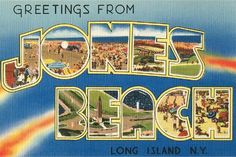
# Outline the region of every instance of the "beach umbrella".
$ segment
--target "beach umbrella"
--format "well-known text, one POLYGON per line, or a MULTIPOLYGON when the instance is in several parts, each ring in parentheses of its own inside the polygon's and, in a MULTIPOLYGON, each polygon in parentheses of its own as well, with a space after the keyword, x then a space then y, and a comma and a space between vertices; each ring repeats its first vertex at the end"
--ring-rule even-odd
POLYGON ((174 108, 170 109, 170 112, 171 114, 176 113, 178 108, 174 108))
POLYGON ((63 63, 59 62, 55 62, 50 64, 47 66, 49 69, 61 69, 67 66, 63 63))
POLYGON ((214 118, 216 116, 216 112, 212 111, 210 111, 207 116, 209 118, 214 118))

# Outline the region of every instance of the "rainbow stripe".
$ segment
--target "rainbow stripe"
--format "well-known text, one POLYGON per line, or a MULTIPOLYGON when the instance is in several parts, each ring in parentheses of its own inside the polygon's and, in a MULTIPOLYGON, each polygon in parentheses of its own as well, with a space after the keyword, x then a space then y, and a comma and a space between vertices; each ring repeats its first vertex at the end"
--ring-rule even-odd
POLYGON ((2 87, 0 83, 0 106, 2 103, 3 102, 9 97, 10 93, 6 92, 2 87))
MULTIPOLYGON (((3 157, 16 156, 21 155, 25 153, 34 146, 39 143, 40 139, 41 139, 49 133, 53 132, 54 120, 54 112, 55 111, 51 110, 44 114, 37 117, 33 117, 28 119, 19 126, 15 127, 7 132, 7 133, 0 136, 0 156, 3 157)), ((0 103, 6 101, 9 97, 10 93, 6 92, 0 85, 0 103)))
POLYGON ((206 67, 212 69, 220 71, 227 71, 231 72, 236 73, 236 58, 229 58, 218 56, 209 55, 205 54, 202 54, 203 62, 205 63, 206 67))
POLYGON ((11 130, 9 130, 7 134, 3 135, 0 139, 1 143, 0 144, 0 155, 1 157, 8 156, 6 157, 13 156, 22 155, 39 141, 38 139, 41 138, 49 133, 53 131, 54 117, 54 111, 50 111, 40 116, 35 118, 31 118, 25 122, 20 126, 16 127, 11 130))

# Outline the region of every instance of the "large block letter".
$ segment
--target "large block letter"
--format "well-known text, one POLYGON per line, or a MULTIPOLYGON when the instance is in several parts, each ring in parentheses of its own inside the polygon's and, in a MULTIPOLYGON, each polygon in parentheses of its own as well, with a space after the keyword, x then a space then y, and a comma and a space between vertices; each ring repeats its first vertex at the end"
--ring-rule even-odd
POLYGON ((23 34, 20 35, 20 56, 19 58, 15 58, 8 60, 2 62, 1 67, 2 74, 1 77, 3 88, 10 92, 12 92, 20 90, 31 87, 35 85, 40 81, 42 73, 41 71, 40 60, 41 51, 40 46, 41 34, 42 30, 41 29, 23 34))
POLYGON ((95 140, 104 139, 116 139, 120 137, 120 124, 119 120, 120 114, 119 116, 120 96, 120 89, 118 88, 106 87, 89 87, 88 89, 87 87, 88 103, 88 116, 89 120, 88 131, 88 139, 97 139, 95 140))
POLYGON ((200 54, 200 50, 204 50, 204 32, 196 30, 189 29, 178 27, 176 27, 171 30, 170 35, 170 45, 173 52, 175 56, 176 60, 171 60, 170 63, 170 73, 169 75, 174 77, 190 79, 195 80, 199 79, 203 76, 204 70, 204 64, 201 58, 200 54))
POLYGON ((130 30, 130 26, 128 23, 122 22, 124 23, 114 22, 111 23, 107 22, 93 22, 91 23, 90 24, 90 39, 91 49, 90 53, 91 57, 90 62, 90 72, 94 73, 105 72, 128 72, 129 70, 129 42, 130 30))
POLYGON ((59 140, 77 140, 81 138, 86 135, 87 131, 87 119, 85 115, 87 100, 85 95, 83 91, 77 88, 73 87, 58 87, 56 88, 55 105, 55 117, 55 138, 59 140))
POLYGON ((188 118, 181 115, 181 111, 188 108, 188 104, 190 91, 188 88, 182 87, 176 87, 171 89, 170 89, 163 93, 160 97, 157 104, 156 109, 156 119, 157 125, 159 129, 162 133, 164 135, 171 139, 179 141, 186 140, 191 138, 191 130, 189 120, 188 118))
POLYGON ((141 87, 132 87, 134 88, 127 89, 122 95, 122 110, 121 114, 122 118, 122 137, 126 139, 142 139, 140 140, 149 139, 155 139, 156 135, 156 132, 154 124, 154 108, 155 100, 153 95, 150 91, 145 88, 141 87))
POLYGON ((232 88, 226 87, 215 87, 209 88, 205 87, 199 88, 201 87, 195 87, 197 88, 193 88, 193 128, 194 136, 193 134, 194 139, 201 140, 231 140, 232 138, 232 103, 232 88))

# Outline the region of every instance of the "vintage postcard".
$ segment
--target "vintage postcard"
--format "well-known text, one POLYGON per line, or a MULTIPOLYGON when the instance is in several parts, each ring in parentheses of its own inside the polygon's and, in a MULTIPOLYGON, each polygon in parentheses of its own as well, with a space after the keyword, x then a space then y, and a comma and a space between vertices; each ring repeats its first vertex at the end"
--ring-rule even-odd
POLYGON ((0 157, 66 157, 75 156, 79 157, 132 156, 140 157, 145 156, 236 156, 235 126, 234 124, 235 112, 234 102, 236 83, 236 1, 230 0, 226 1, 212 0, 177 0, 134 0, 130 1, 100 0, 59 0, 21 0, 17 1, 9 0, 1 0, 0 5, 0 70, 0 157))

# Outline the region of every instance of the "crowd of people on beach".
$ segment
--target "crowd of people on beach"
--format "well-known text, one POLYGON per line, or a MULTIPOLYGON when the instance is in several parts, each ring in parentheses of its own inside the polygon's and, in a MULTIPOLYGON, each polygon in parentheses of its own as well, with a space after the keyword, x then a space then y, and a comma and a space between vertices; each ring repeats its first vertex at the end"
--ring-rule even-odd
POLYGON ((126 43, 93 43, 92 54, 92 69, 100 70, 104 70, 106 67, 106 63, 108 59, 109 61, 116 70, 127 70, 127 64, 128 44, 126 43))
POLYGON ((47 63, 47 59, 49 61, 46 65, 52 72, 61 75, 66 75, 70 74, 75 73, 81 69, 86 61, 87 57, 87 48, 85 43, 81 41, 68 41, 66 47, 62 47, 62 43, 66 41, 59 41, 55 40, 57 41, 45 41, 43 48, 44 53, 43 54, 43 58, 47 63), (50 66, 50 64, 59 64, 60 62, 61 66, 60 67, 50 68, 53 67, 55 66, 50 66))
MULTIPOLYGON (((174 132, 179 136, 187 136, 188 134, 188 133, 186 129, 185 122, 178 118, 177 116, 177 112, 180 106, 184 104, 185 102, 185 96, 181 94, 175 94, 174 97, 174 101, 172 102, 168 99, 170 99, 170 95, 168 95, 167 94, 166 99, 158 108, 158 112, 162 114, 163 116, 163 121, 170 124, 174 132), (177 101, 177 99, 182 99, 182 104, 178 104, 177 101)), ((173 98, 173 95, 172 96, 173 98)))
POLYGON ((202 92, 197 92, 196 103, 196 107, 195 109, 196 113, 196 117, 195 121, 197 125, 195 127, 196 134, 200 136, 205 136, 209 137, 209 135, 208 130, 205 129, 207 125, 210 126, 215 127, 217 131, 217 133, 223 133, 222 129, 223 130, 227 129, 229 126, 229 116, 228 118, 229 112, 229 94, 226 92, 219 92, 216 97, 216 99, 214 99, 210 98, 209 93, 208 91, 200 91, 202 92))
POLYGON ((14 65, 10 70, 9 68, 9 75, 12 81, 11 85, 13 88, 24 85, 28 83, 36 82, 39 76, 39 64, 38 66, 39 58, 39 50, 38 41, 33 39, 25 39, 24 42, 24 64, 23 66, 19 68, 14 65))
POLYGON ((21 86, 26 84, 29 83, 35 82, 38 78, 39 76, 39 72, 37 67, 32 68, 30 67, 28 66, 30 65, 26 65, 22 68, 17 68, 15 67, 13 72, 13 76, 14 80, 13 87, 21 86))

